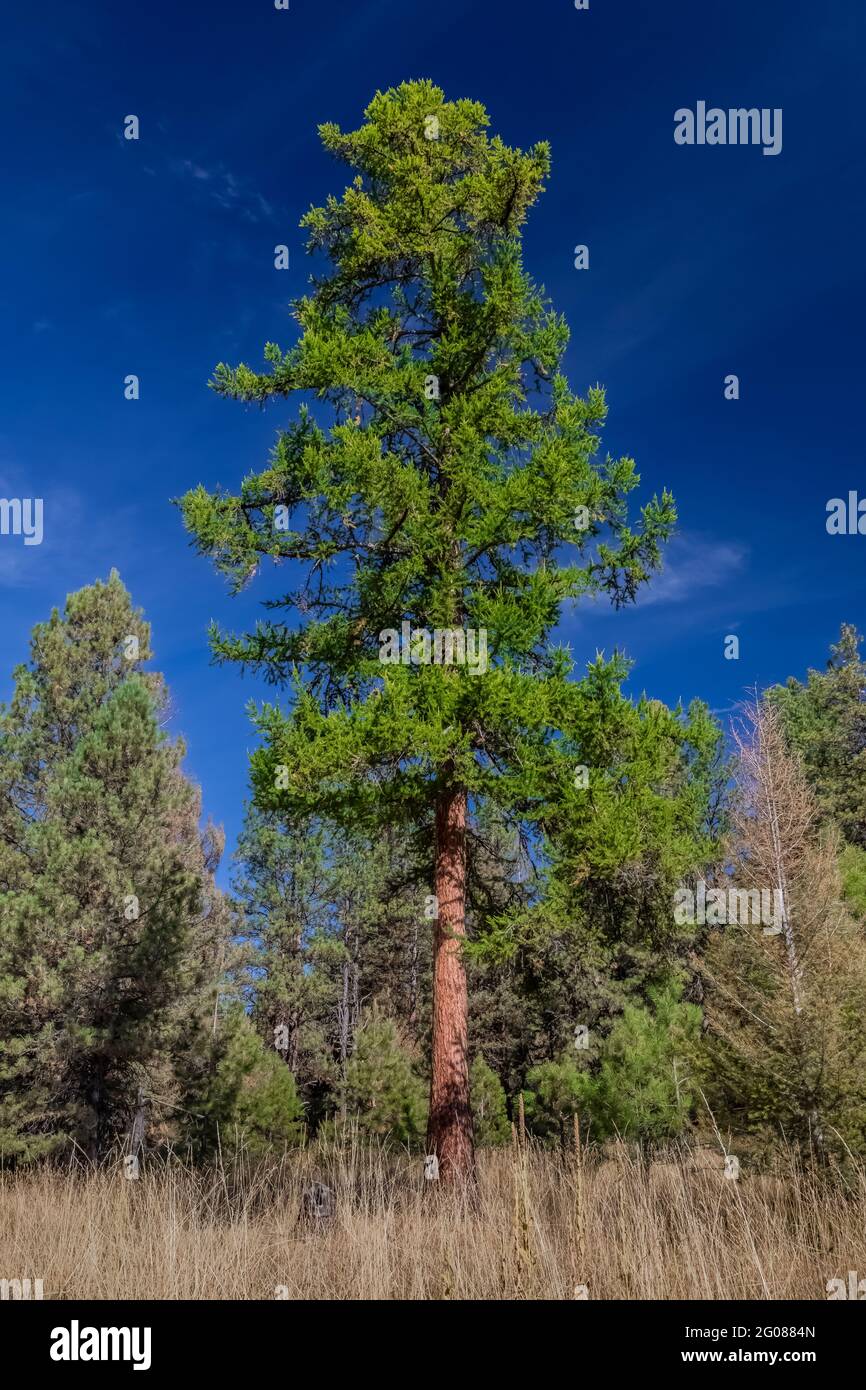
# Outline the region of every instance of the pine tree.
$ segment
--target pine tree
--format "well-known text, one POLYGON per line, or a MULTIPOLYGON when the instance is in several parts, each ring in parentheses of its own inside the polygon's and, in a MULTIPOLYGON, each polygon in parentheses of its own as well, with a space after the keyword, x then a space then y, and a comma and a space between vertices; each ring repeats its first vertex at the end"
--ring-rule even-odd
POLYGON ((633 1141, 656 1142, 675 1138, 689 1125, 696 1100, 696 1064, 702 1015, 698 1006, 682 1001, 682 985, 673 979, 664 986, 649 988, 647 1005, 628 1001, 607 1036, 599 1035, 588 1050, 564 1052, 559 1058, 542 1063, 528 1071, 525 1101, 527 1119, 534 1132, 568 1147, 573 1141, 572 1117, 578 1113, 584 1135, 599 1140, 616 1136, 633 1141))
POLYGON ((480 1052, 473 1061, 470 1074, 475 1139, 478 1147, 497 1147, 508 1143, 511 1136, 511 1128, 507 1113, 505 1091, 497 1075, 480 1052))
POLYGON ((200 1067, 197 1073, 187 1073, 191 1084, 183 1095, 181 1137, 200 1161, 214 1156, 233 1157, 242 1152, 256 1158, 300 1143, 304 1132, 304 1110, 293 1075, 281 1057, 259 1037, 245 1010, 236 1001, 223 1011, 205 1051, 199 1053, 200 1067))
POLYGON ((329 403, 336 419, 326 430, 303 404, 296 421, 279 433, 268 468, 245 480, 238 496, 195 489, 183 499, 185 522, 196 543, 240 587, 265 558, 296 563, 299 584, 279 602, 294 623, 272 619, 245 637, 214 636, 216 653, 262 670, 294 691, 291 713, 267 705, 256 718, 265 743, 252 759, 255 796, 260 807, 375 826, 407 822, 433 841, 431 890, 439 906, 434 933, 432 1067, 428 1138, 444 1180, 473 1174, 473 1149, 468 1067, 468 1001, 464 958, 467 836, 473 809, 488 799, 514 819, 530 824, 540 816, 551 781, 551 761, 574 759, 574 748, 557 746, 559 731, 577 724, 578 697, 569 656, 548 641, 565 600, 600 594, 627 603, 653 570, 676 518, 669 493, 646 504, 636 530, 628 524, 626 500, 639 481, 632 459, 597 458, 606 404, 598 386, 581 398, 570 390, 561 367, 569 332, 521 265, 521 228, 549 175, 550 155, 545 143, 523 152, 487 135, 488 116, 474 101, 447 102, 434 84, 421 80, 375 96, 356 132, 321 126, 323 145, 354 171, 350 187, 304 217, 311 251, 325 253, 332 266, 294 307, 301 338, 288 351, 267 344, 268 372, 218 365, 213 385, 225 397, 262 403, 300 391, 329 403))
POLYGON ((292 826, 250 808, 237 848, 238 869, 233 884, 235 896, 244 911, 244 932, 250 947, 248 993, 252 1000, 252 1016, 263 1042, 279 1053, 295 1079, 303 1077, 306 1097, 335 1080, 330 1045, 338 998, 336 971, 327 969, 336 949, 329 928, 329 887, 323 831, 313 825, 292 826))
POLYGON ((523 1095, 526 1120, 533 1134, 565 1149, 571 1141, 574 1116, 581 1113, 589 1084, 587 1059, 565 1053, 558 1059, 541 1063, 529 1070, 523 1095))
POLYGON ((210 1007, 227 920, 211 877, 220 844, 210 828, 201 834, 199 795, 180 770, 184 748, 159 729, 166 699, 161 677, 140 670, 151 655, 148 630, 115 572, 106 584, 97 583, 68 597, 65 609, 34 629, 29 665, 17 668, 12 702, 0 712, 0 1151, 9 1158, 28 1159, 73 1142, 96 1160, 121 1136, 135 1110, 141 1115, 171 1082, 170 1057, 184 1030, 210 1007))
MULTIPOLYGON (((374 1008, 364 1019, 357 1035, 355 1050, 347 1065, 340 1096, 341 1123, 344 1119, 356 1122, 361 1133, 369 1138, 388 1139, 417 1149, 423 1139, 426 1116, 425 1088, 415 1068, 413 1054, 393 1022, 374 1008)), ((328 1130, 339 1135, 341 1125, 336 1123, 328 1130)))
POLYGON ((391 831, 372 844, 359 833, 329 830, 313 822, 292 823, 251 808, 238 847, 235 892, 244 914, 244 930, 250 950, 245 995, 250 999, 252 1016, 266 1046, 276 1047, 296 1079, 305 1103, 307 1123, 314 1127, 329 1109, 345 1075, 364 1007, 377 1006, 385 1016, 396 1020, 410 1037, 417 1039, 419 1016, 426 1008, 429 962, 420 942, 419 919, 424 890, 410 845, 391 831))
POLYGON ((696 1083, 694 1061, 701 1029, 701 1010, 694 1004, 682 1001, 682 986, 674 979, 664 986, 651 989, 647 1006, 629 1002, 601 1046, 600 1067, 585 1089, 584 1106, 590 1133, 599 1138, 619 1135, 632 1140, 659 1141, 676 1138, 690 1123, 696 1103, 696 1083))
POLYGON ((767 698, 778 710, 788 745, 800 756, 808 782, 813 789, 821 816, 837 825, 848 843, 866 849, 866 666, 859 652, 862 638, 851 624, 842 624, 839 641, 834 645, 825 671, 810 670, 804 683, 791 677, 783 687, 775 687, 767 692, 767 698))
POLYGON ((522 873, 521 894, 493 912, 478 954, 473 944, 472 978, 476 1000, 473 1040, 496 1071, 511 1096, 524 1087, 530 1069, 572 1056, 579 1026, 602 1045, 626 1007, 652 1008, 653 994, 683 980, 688 1000, 700 1002, 700 978, 690 962, 699 929, 677 923, 672 908, 676 888, 685 877, 709 876, 723 856, 728 770, 721 729, 698 701, 685 710, 667 708, 658 701, 626 699, 620 687, 628 668, 621 659, 592 661, 580 686, 580 727, 570 736, 583 765, 579 778, 563 763, 561 784, 542 822, 543 834, 532 848, 532 870, 522 873))

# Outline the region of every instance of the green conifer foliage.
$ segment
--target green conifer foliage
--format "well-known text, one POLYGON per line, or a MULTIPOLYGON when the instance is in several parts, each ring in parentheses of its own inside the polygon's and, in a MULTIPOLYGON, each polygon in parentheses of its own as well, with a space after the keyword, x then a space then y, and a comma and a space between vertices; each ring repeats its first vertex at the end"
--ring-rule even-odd
POLYGON ((479 1053, 473 1062, 470 1073, 472 1104, 476 1145, 480 1147, 497 1147, 509 1143, 511 1136, 511 1125, 508 1118, 505 1091, 497 1075, 484 1059, 483 1055, 479 1053))
POLYGON ((373 1009, 358 1032, 354 1054, 347 1064, 346 1078, 342 1092, 342 1112, 348 1120, 356 1121, 362 1134, 370 1138, 389 1139, 417 1149, 423 1141, 426 1121, 425 1087, 415 1070, 411 1054, 401 1039, 394 1023, 373 1009))
POLYGON ((866 667, 860 654, 861 636, 851 624, 842 624, 839 641, 833 645, 825 671, 810 670, 804 683, 791 676, 785 685, 772 688, 767 696, 781 714, 786 740, 803 761, 804 770, 824 818, 836 824, 848 843, 866 849, 866 667))
POLYGON ((523 152, 488 134, 488 115, 477 102, 449 100, 428 80, 376 94, 356 132, 321 126, 323 144, 352 171, 349 186, 304 217, 311 252, 324 254, 330 265, 293 309, 300 337, 288 350, 266 345, 267 373, 220 364, 213 385, 223 396, 261 404, 296 393, 315 403, 279 432, 269 464, 232 495, 197 487, 183 498, 184 520, 197 546, 240 587, 266 559, 290 563, 295 587, 270 605, 274 616, 243 637, 214 633, 215 652, 259 669, 292 689, 292 711, 268 705, 256 717, 264 742, 253 758, 252 781, 259 807, 375 826, 411 823, 433 842, 430 888, 440 907, 435 929, 429 1148, 439 1155, 442 1178, 471 1176, 473 1165, 464 962, 467 825, 486 799, 527 825, 537 820, 575 749, 559 733, 579 726, 580 695, 569 656, 548 641, 565 601, 598 594, 627 603, 656 567, 676 516, 668 492, 645 503, 636 526, 629 523, 626 500, 639 481, 633 461, 598 452, 607 404, 599 386, 576 396, 561 370, 569 330, 522 265, 523 221, 546 185, 551 157, 545 143, 523 152), (427 659, 423 638, 413 637, 398 663, 386 661, 405 622, 412 632, 458 631, 486 650, 485 663, 427 659))
POLYGON ((150 655, 149 632, 115 572, 109 578, 68 597, 65 609, 34 629, 29 663, 16 669, 13 699, 0 713, 0 1150, 7 1159, 27 1159, 74 1142, 95 1160, 124 1135, 134 1110, 154 1115, 154 1103, 173 1085, 171 1060, 183 1031, 212 1008, 217 962, 225 935, 225 910, 211 877, 219 851, 218 836, 199 829, 200 796, 180 771, 184 748, 161 730, 166 695, 160 677, 140 671, 150 655))
POLYGON ((293 1075, 278 1052, 267 1046, 257 1034, 245 1010, 236 1003, 225 1009, 211 1038, 203 1072, 184 1097, 182 1135, 198 1159, 220 1155, 234 1157, 241 1153, 255 1158, 299 1144, 304 1134, 304 1110, 293 1075))

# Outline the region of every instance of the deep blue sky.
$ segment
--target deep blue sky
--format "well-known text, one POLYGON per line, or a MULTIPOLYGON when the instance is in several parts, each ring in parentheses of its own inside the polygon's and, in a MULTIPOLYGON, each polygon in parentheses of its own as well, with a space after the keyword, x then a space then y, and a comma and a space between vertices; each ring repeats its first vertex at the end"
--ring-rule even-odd
POLYGON ((552 183, 526 228, 525 261, 573 328, 567 366, 573 387, 603 382, 609 397, 608 449, 636 457, 646 494, 667 484, 677 496, 681 525, 664 574, 633 612, 597 608, 570 616, 562 628, 578 656, 619 645, 636 661, 631 686, 669 702, 698 695, 724 713, 746 688, 820 666, 843 618, 866 628, 866 537, 828 537, 825 503, 858 487, 863 494, 866 128, 862 99, 866 5, 838 0, 596 0, 582 13, 568 0, 293 1, 287 14, 267 0, 160 0, 139 6, 52 0, 4 19, 2 70, 3 175, 0 496, 45 498, 45 542, 38 548, 0 535, 0 697, 8 695, 11 666, 25 656, 29 630, 71 591, 116 567, 153 625, 155 652, 174 694, 174 725, 188 738, 188 767, 232 842, 239 825, 253 735, 243 706, 260 688, 231 668, 211 668, 204 634, 209 618, 240 628, 256 614, 257 586, 238 600, 189 548, 171 498, 198 482, 232 485, 261 462, 290 404, 263 413, 217 399, 205 386, 217 360, 260 362, 264 341, 291 342, 287 303, 310 274, 297 221, 307 207, 344 188, 345 172, 320 150, 315 126, 326 119, 354 129, 373 92, 419 76, 487 105, 495 129, 510 143, 552 142, 552 183), (783 108, 783 152, 774 158, 753 147, 679 147, 673 142, 674 110, 697 104, 783 108), (142 122, 139 142, 122 140, 123 118, 133 112, 142 122), (273 270, 273 245, 291 246, 292 270, 273 270), (590 245, 590 271, 573 270, 574 244, 590 245), (141 401, 124 401, 125 374, 141 376, 141 401), (741 660, 723 659, 724 634, 740 635, 741 660), (742 399, 724 400, 723 378, 738 373, 742 399))

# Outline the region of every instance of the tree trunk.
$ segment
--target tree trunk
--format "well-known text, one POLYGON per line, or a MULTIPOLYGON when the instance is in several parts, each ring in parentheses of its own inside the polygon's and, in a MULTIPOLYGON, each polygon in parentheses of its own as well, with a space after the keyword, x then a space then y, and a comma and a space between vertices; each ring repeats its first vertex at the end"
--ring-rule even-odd
POLYGON ((475 1178, 474 1142, 470 1102, 468 1060, 468 993, 462 947, 465 936, 465 899, 467 795, 465 791, 449 789, 439 794, 436 809, 436 846, 435 891, 438 908, 434 938, 432 1066, 427 1152, 438 1156, 440 1180, 448 1182, 475 1178))
POLYGON ((350 979, 351 959, 348 953, 350 932, 347 927, 344 934, 344 944, 347 954, 342 967, 342 992, 338 1007, 339 1032, 340 1040, 341 1080, 341 1120, 344 1126, 347 1120, 346 1079, 349 1044, 350 1014, 350 979))
POLYGON ((137 1102, 130 1129, 128 1149, 128 1154, 137 1158, 143 1148, 146 1134, 146 1107, 143 1087, 139 1085, 137 1092, 137 1102))
POLYGON ((410 967, 409 1009, 408 1028, 411 1037, 417 1040, 418 1006, 418 939, 419 931, 417 918, 414 927, 410 967))
POLYGON ((105 1092, 106 1067, 104 1058, 100 1056, 93 1061, 89 1094, 92 1113, 92 1123, 86 1149, 90 1161, 95 1165, 100 1162, 107 1148, 107 1134, 105 1092))

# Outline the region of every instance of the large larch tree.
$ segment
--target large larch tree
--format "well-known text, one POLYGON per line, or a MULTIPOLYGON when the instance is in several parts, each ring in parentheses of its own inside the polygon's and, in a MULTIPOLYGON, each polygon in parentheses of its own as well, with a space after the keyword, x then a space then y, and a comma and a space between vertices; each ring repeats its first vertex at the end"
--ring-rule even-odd
POLYGON ((434 84, 419 80, 375 96, 358 131, 321 126, 323 146, 353 170, 350 186, 304 217, 309 249, 330 263, 292 310, 301 332, 288 350, 266 345, 267 371, 218 365, 213 384, 222 396, 260 404, 299 393, 298 416, 279 431, 267 468, 245 479, 237 495, 196 487, 183 498, 184 520, 197 545, 240 588, 265 558, 292 563, 293 588, 268 604, 272 616, 246 635, 212 634, 217 655, 257 668, 291 691, 291 710, 268 704, 256 713, 263 744, 252 758, 253 789, 260 808, 360 825, 409 824, 429 837, 435 903, 432 1069, 428 1140, 445 1180, 472 1176, 474 1162, 467 1045, 468 1005, 464 956, 467 838, 473 815, 485 801, 530 833, 550 797, 571 786, 580 755, 580 689, 569 654, 549 640, 565 601, 606 593, 616 605, 630 601, 655 567, 676 518, 669 493, 645 503, 635 527, 629 525, 626 500, 639 481, 633 461, 598 454, 606 400, 599 386, 574 395, 561 369, 569 331, 522 266, 521 227, 549 177, 550 151, 543 142, 524 152, 488 135, 485 108, 469 99, 449 102, 434 84), (383 660, 397 653, 391 632, 408 632, 397 662, 383 660), (436 630, 459 634, 437 648, 428 638, 436 630), (474 644, 475 662, 461 661, 463 640, 474 644))

